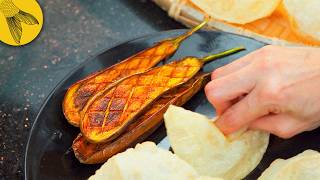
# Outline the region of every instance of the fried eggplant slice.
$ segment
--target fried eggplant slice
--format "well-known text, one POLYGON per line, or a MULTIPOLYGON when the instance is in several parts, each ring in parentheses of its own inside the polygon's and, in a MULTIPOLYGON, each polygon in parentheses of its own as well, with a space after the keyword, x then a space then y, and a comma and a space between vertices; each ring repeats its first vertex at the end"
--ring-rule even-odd
POLYGON ((148 109, 146 113, 139 117, 138 120, 128 126, 128 129, 116 139, 109 143, 95 144, 88 142, 80 133, 74 141, 72 147, 76 157, 81 163, 88 164, 94 164, 106 162, 108 158, 118 153, 123 151, 129 147, 131 147, 138 143, 143 141, 161 125, 163 121, 163 115, 168 107, 169 105, 173 104, 178 106, 182 106, 185 103, 195 94, 204 87, 204 86, 209 80, 209 74, 201 74, 199 73, 193 78, 189 81, 181 86, 173 89, 163 95, 148 109))
POLYGON ((161 61, 171 56, 178 48, 182 41, 189 37, 195 32, 203 27, 207 23, 208 19, 206 20, 194 28, 184 34, 172 39, 164 40, 152 47, 142 51, 137 54, 130 57, 112 66, 90 75, 84 79, 77 82, 70 87, 67 92, 64 98, 62 106, 63 106, 63 112, 68 122, 72 125, 78 127, 80 122, 81 116, 81 112, 90 99, 100 91, 111 87, 122 80, 126 77, 134 74, 143 72, 149 69, 154 66, 161 61))
POLYGON ((165 65, 151 69, 144 73, 136 74, 128 77, 116 85, 96 95, 91 102, 85 106, 80 124, 80 130, 87 140, 93 143, 99 143, 111 141, 124 131, 130 123, 134 122, 149 106, 163 94, 171 89, 179 86, 190 80, 202 67, 205 63, 234 53, 242 50, 245 48, 241 47, 239 48, 235 48, 216 54, 211 55, 203 58, 190 57, 186 57, 178 61, 175 61, 165 65))
POLYGON ((80 129, 82 133, 90 142, 97 143, 107 142, 112 140, 125 130, 125 128, 147 109, 154 101, 169 90, 183 84, 191 79, 201 68, 204 62, 197 58, 193 57, 188 57, 181 60, 177 61, 158 67, 152 69, 144 73, 132 75, 121 82, 95 97, 93 102, 85 107, 84 110, 83 118, 80 123, 80 129))

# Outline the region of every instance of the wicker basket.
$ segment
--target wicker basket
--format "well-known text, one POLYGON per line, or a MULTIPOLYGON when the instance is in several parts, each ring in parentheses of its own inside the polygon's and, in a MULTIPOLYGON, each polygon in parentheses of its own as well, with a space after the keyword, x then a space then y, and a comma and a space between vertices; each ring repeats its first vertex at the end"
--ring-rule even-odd
MULTIPOLYGON (((208 29, 216 29, 241 35, 253 38, 266 43, 271 44, 291 46, 320 46, 320 43, 316 42, 311 42, 296 34, 292 30, 288 21, 282 14, 280 10, 276 10, 271 16, 243 25, 239 25, 227 23, 222 21, 215 20, 211 20, 208 24, 208 29)), ((168 12, 169 16, 182 23, 188 27, 194 26, 202 21, 204 16, 203 13, 186 0, 153 0, 156 4, 166 11, 168 12)))

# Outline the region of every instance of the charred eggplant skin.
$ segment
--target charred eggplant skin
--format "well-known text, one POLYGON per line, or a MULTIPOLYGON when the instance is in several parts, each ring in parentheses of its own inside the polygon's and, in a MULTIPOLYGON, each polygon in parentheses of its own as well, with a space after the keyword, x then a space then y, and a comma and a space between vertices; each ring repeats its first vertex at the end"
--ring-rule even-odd
MULTIPOLYGON (((123 151, 127 148, 135 144, 135 143, 143 141, 147 137, 161 124, 163 115, 166 110, 170 104, 174 104, 180 106, 184 104, 187 101, 207 83, 209 79, 209 74, 202 75, 198 73, 198 74, 194 76, 188 81, 180 86, 173 87, 165 93, 161 95, 159 99, 157 99, 146 108, 146 112, 139 117, 136 121, 132 121, 123 132, 120 136, 109 142, 103 143, 90 143, 84 136, 80 134, 74 141, 72 147, 76 156, 80 162, 87 164, 103 163, 109 158, 115 154, 123 151)), ((208 56, 199 60, 199 66, 206 62, 235 53, 245 49, 242 47, 238 47, 216 54, 208 56)), ((169 74, 168 72, 166 73, 161 73, 162 75, 169 74)), ((143 82, 147 79, 142 78, 143 82)), ((147 72, 142 74, 148 74, 147 72)), ((183 64, 185 65, 189 63, 183 64)), ((151 70, 148 72, 152 72, 151 70)))
POLYGON ((78 127, 80 122, 81 116, 81 112, 86 104, 95 94, 104 89, 110 87, 120 81, 124 78, 133 74, 143 72, 154 66, 161 61, 169 57, 176 51, 177 47, 175 44, 170 41, 164 41, 159 43, 153 47, 145 50, 115 65, 101 71, 95 73, 82 80, 79 81, 74 84, 68 89, 63 102, 63 112, 68 122, 72 125, 78 127))
POLYGON ((118 136, 133 122, 141 115, 160 97, 171 89, 180 86, 188 81, 198 73, 204 64, 213 60, 244 50, 244 47, 238 47, 214 54, 202 58, 190 57, 186 57, 180 60, 158 67, 153 68, 143 73, 136 74, 128 77, 119 83, 110 88, 100 92, 92 98, 92 101, 87 103, 87 104, 83 110, 82 118, 80 124, 80 130, 87 140, 93 143, 97 143, 110 142, 118 136))
POLYGON ((76 157, 81 163, 88 164, 93 164, 102 163, 112 156, 127 149, 144 140, 160 126, 163 121, 163 115, 168 107, 168 106, 172 104, 180 106, 186 102, 195 94, 204 87, 204 86, 209 80, 209 74, 198 74, 192 79, 183 85, 179 87, 173 89, 163 95, 148 109, 146 113, 139 117, 138 120, 129 125, 126 131, 120 136, 111 142, 99 144, 94 144, 87 141, 84 136, 80 133, 73 143, 72 147, 76 157))
POLYGON ((111 141, 124 131, 130 123, 137 119, 140 115, 144 113, 149 106, 163 94, 171 89, 179 86, 190 80, 196 74, 200 71, 204 63, 202 60, 194 57, 186 57, 180 60, 175 61, 165 65, 151 69, 149 71, 131 76, 104 92, 94 97, 92 103, 88 103, 82 112, 84 112, 80 124, 80 129, 82 133, 87 139, 89 141, 93 143, 99 143, 111 141))
POLYGON ((166 59, 172 55, 177 50, 181 43, 195 32, 202 28, 208 21, 210 19, 206 19, 206 20, 197 26, 185 33, 179 36, 170 39, 164 40, 151 47, 136 54, 112 66, 92 74, 85 78, 77 82, 70 87, 67 91, 62 104, 63 112, 68 122, 72 125, 78 127, 80 123, 82 111, 85 106, 97 93, 101 91, 109 88, 118 83, 125 78, 136 73, 140 73, 145 71, 149 69, 154 66, 161 61, 166 59))

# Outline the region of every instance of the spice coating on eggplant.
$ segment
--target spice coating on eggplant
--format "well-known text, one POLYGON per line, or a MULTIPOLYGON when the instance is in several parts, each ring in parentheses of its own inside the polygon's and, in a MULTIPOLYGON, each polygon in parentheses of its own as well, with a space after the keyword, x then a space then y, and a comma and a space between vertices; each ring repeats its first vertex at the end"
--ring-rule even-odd
POLYGON ((201 68, 204 63, 202 60, 194 57, 187 57, 181 60, 173 62, 159 67, 154 68, 144 73, 138 74, 131 76, 109 89, 100 95, 95 97, 93 102, 87 105, 84 109, 83 119, 81 120, 80 127, 82 133, 90 142, 97 143, 106 142, 115 138, 133 121, 152 103, 165 92, 186 82, 192 78, 201 68))
POLYGON ((90 98, 94 96, 98 92, 111 85, 121 79, 130 75, 137 73, 142 72, 156 65, 160 61, 169 56, 176 50, 172 43, 168 41, 160 43, 154 47, 146 50, 130 58, 93 75, 80 82, 77 83, 70 87, 65 97, 63 104, 64 113, 67 119, 71 124, 75 126, 79 126, 80 117, 80 113, 83 108, 90 98))
POLYGON ((184 34, 172 39, 165 40, 148 49, 144 50, 137 54, 130 57, 125 60, 110 67, 95 73, 82 80, 79 81, 72 85, 68 90, 63 101, 63 112, 68 122, 72 125, 78 127, 81 119, 81 113, 86 104, 90 101, 92 97, 102 90, 109 88, 118 83, 126 77, 134 74, 143 72, 149 69, 154 66, 161 61, 171 56, 178 48, 182 41, 189 37, 195 32, 203 27, 207 23, 208 19, 203 22, 189 31, 184 34))
POLYGON ((148 109, 146 113, 140 116, 138 120, 128 126, 128 128, 122 135, 111 142, 99 144, 95 144, 88 142, 80 133, 74 141, 72 147, 76 157, 81 163, 90 164, 102 163, 112 156, 118 153, 123 151, 127 148, 133 146, 137 143, 141 142, 159 127, 163 121, 163 115, 168 107, 168 106, 172 104, 180 106, 186 102, 195 94, 202 89, 204 85, 208 82, 209 78, 209 74, 198 74, 193 78, 186 83, 179 87, 172 89, 162 96, 148 109))
POLYGON ((244 47, 238 47, 202 58, 190 57, 186 57, 179 61, 176 61, 162 66, 154 68, 144 73, 136 74, 129 77, 112 87, 101 92, 94 97, 91 102, 87 104, 83 111, 83 118, 80 123, 80 130, 87 140, 93 143, 99 143, 111 141, 124 131, 130 123, 134 121, 140 115, 158 98, 172 88, 179 86, 191 79, 202 67, 204 63, 244 50, 244 47))

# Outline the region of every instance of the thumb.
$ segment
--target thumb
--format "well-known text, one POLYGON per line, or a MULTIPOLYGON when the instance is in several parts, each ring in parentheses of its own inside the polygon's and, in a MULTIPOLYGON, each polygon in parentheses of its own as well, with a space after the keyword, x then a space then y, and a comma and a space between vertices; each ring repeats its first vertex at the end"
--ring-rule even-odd
POLYGON ((229 134, 234 132, 240 129, 256 119, 265 115, 268 114, 268 110, 262 103, 258 102, 256 94, 254 90, 252 92, 245 96, 245 97, 229 108, 215 121, 216 126, 225 134, 229 134))

